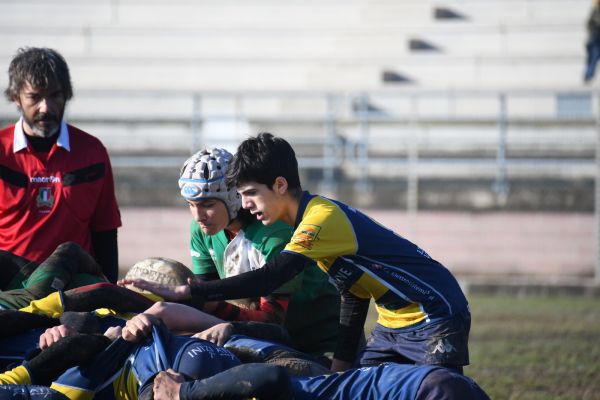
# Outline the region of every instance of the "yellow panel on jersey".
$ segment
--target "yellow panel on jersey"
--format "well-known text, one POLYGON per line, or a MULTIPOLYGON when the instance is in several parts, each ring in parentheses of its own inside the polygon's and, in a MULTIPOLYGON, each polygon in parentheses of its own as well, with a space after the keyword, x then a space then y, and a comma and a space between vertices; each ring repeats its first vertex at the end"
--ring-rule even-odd
POLYGON ((361 275, 361 276, 356 282, 350 289, 351 293, 360 298, 371 298, 377 299, 383 295, 388 291, 386 287, 381 284, 375 279, 371 276, 365 273, 361 275))
POLYGON ((68 399, 73 400, 92 400, 95 394, 93 391, 83 390, 85 389, 80 388, 62 385, 55 382, 49 387, 65 395, 68 399))
MULTIPOLYGON (((427 317, 418 303, 413 303, 408 306, 392 310, 387 309, 376 304, 376 309, 378 312, 378 318, 377 322, 382 325, 389 328, 402 328, 423 320, 427 317)), ((360 298, 369 298, 378 299, 389 292, 388 288, 371 275, 364 273, 350 289, 351 293, 360 298)))
POLYGON ((0 374, 0 385, 16 384, 20 384, 27 385, 32 384, 29 372, 25 367, 21 365, 9 371, 0 374))
POLYGON ((20 311, 38 314, 42 314, 53 318, 57 318, 61 316, 63 312, 63 305, 61 296, 61 292, 54 292, 49 295, 41 299, 32 301, 29 306, 23 308, 18 311, 20 311))
POLYGON ((316 261, 319 267, 326 272, 338 256, 352 254, 357 251, 357 243, 352 225, 343 211, 334 203, 322 197, 313 197, 305 209, 301 222, 293 234, 292 238, 284 250, 290 251, 304 255, 316 261))
POLYGON ((389 310, 379 306, 376 303, 376 307, 378 314, 378 318, 377 322, 383 326, 393 328, 402 328, 414 324, 423 320, 427 317, 423 312, 419 304, 414 303, 410 305, 396 310, 389 310))
POLYGON ((125 367, 123 368, 121 373, 118 377, 113 383, 114 392, 116 400, 137 400, 138 396, 138 392, 139 386, 138 381, 129 363, 129 361, 125 367))

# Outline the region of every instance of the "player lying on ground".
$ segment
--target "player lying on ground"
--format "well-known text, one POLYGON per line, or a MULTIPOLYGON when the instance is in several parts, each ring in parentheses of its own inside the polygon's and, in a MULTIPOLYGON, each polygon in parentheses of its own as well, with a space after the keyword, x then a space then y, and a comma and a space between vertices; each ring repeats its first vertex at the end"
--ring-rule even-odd
MULTIPOLYGON (((250 322, 236 322, 223 324, 223 329, 218 328, 203 332, 191 338, 170 335, 161 322, 159 327, 155 318, 142 313, 126 323, 119 338, 91 362, 62 374, 51 387, 72 399, 87 399, 113 381, 114 395, 118 398, 134 398, 138 396, 151 398, 152 381, 157 372, 171 368, 190 378, 201 379, 240 363, 234 354, 239 354, 243 360, 283 364, 293 373, 316 374, 327 372, 326 368, 311 360, 310 356, 302 354, 284 345, 240 335, 245 334, 278 340, 290 340, 286 331, 279 325, 250 322), (226 338, 228 347, 232 352, 199 338, 205 336, 226 338), (153 341, 134 346, 130 344, 145 340, 150 335, 153 341)), ((80 338, 74 343, 87 349, 86 356, 90 362, 92 353, 89 348, 100 349, 106 346, 106 341, 98 339, 98 335, 79 335, 61 339, 32 360, 0 376, 2 384, 48 384, 61 371, 53 364, 53 359, 59 359, 67 352, 77 353, 77 348, 67 348, 67 343, 73 343, 73 338, 80 338)), ((75 357, 71 355, 57 365, 63 366, 76 359, 81 363, 84 356, 75 357)), ((18 391, 35 391, 22 387, 4 390, 11 393, 18 391)))
MULTIPOLYGON (((88 318, 103 329, 116 324, 121 325, 136 313, 143 312, 161 298, 150 293, 143 294, 105 282, 66 291, 54 292, 42 299, 34 301, 20 311, 12 310, 0 310, 0 367, 22 360, 36 354, 36 347, 44 348, 62 337, 78 334, 78 330, 59 322, 56 318, 69 311, 93 312, 88 318)), ((130 270, 127 276, 151 276, 156 282, 169 283, 182 283, 192 276, 191 271, 182 264, 172 260, 161 258, 150 258, 136 263, 130 270)), ((196 311, 203 316, 200 321, 196 320, 193 328, 193 332, 201 331, 223 321, 212 316, 196 311)), ((61 258, 65 256, 64 252, 60 254, 61 258)))
MULTIPOLYGON (((1 386, 0 398, 17 393, 43 393, 52 397, 65 399, 58 393, 62 393, 70 399, 89 399, 112 379, 114 372, 122 371, 110 389, 117 398, 192 399, 239 399, 253 397, 264 399, 346 399, 350 398, 371 399, 392 398, 402 400, 458 399, 473 400, 488 399, 484 392, 470 379, 443 367, 385 363, 376 367, 360 368, 339 373, 311 376, 322 372, 324 368, 295 351, 274 342, 237 335, 231 336, 231 324, 224 324, 201 334, 220 338, 231 352, 211 346, 207 342, 191 338, 173 337, 157 326, 152 317, 141 314, 127 323, 120 337, 89 364, 71 369, 59 377, 52 385, 52 391, 33 386, 1 386), (152 334, 152 342, 135 347, 123 339, 134 342, 144 338, 152 334), (238 367, 234 354, 244 361, 266 361, 266 364, 247 364, 238 367), (212 377, 218 370, 223 371, 212 377), (128 357, 133 351, 134 357, 128 357)), ((34 370, 25 366, 5 374, 4 379, 18 377, 25 379, 37 376, 42 361, 35 359, 28 364, 36 366, 34 370)), ((278 326, 272 326, 270 335, 277 337, 278 326)), ((69 337, 60 341, 51 348, 65 350, 59 346, 69 337)), ((53 363, 48 355, 44 361, 53 363)), ((61 352, 57 351, 52 356, 59 356, 61 352)))
MULTIPOLYGON (((59 339, 83 332, 73 324, 64 324, 64 313, 90 311, 94 312, 87 315, 87 323, 76 325, 82 327, 94 325, 104 329, 115 324, 124 324, 126 319, 131 317, 131 313, 141 312, 151 307, 145 312, 160 316, 164 314, 170 326, 176 331, 191 332, 201 331, 224 321, 184 305, 170 305, 160 302, 154 303, 158 298, 149 294, 142 295, 136 292, 108 283, 100 283, 63 292, 55 292, 43 299, 34 301, 27 307, 19 311, 13 310, 0 310, 0 323, 3 327, 0 331, 0 345, 0 365, 5 365, 31 355, 38 342, 40 348, 44 349, 59 339), (175 313, 169 312, 174 307, 180 307, 188 310, 191 317, 177 309, 175 313)), ((161 282, 184 282, 190 276, 190 272, 185 266, 172 260, 151 258, 136 263, 128 273, 134 276, 149 275, 161 282)))
MULTIPOLYGON (((282 253, 257 270, 218 281, 192 283, 175 287, 166 287, 140 281, 130 282, 141 288, 153 291, 165 298, 180 301, 193 298, 196 302, 265 295, 316 263, 331 279, 342 293, 338 344, 334 355, 333 370, 345 370, 353 364, 371 298, 375 301, 378 317, 377 323, 358 361, 364 367, 386 362, 444 365, 462 372, 462 366, 468 364, 468 338, 471 319, 466 298, 454 276, 441 264, 430 257, 424 250, 355 209, 342 203, 303 191, 300 184, 297 162, 294 151, 286 141, 265 133, 242 142, 228 170, 228 182, 236 186, 242 197, 242 205, 267 226, 282 221, 294 226, 294 234, 282 253)), ((320 307, 333 307, 325 303, 320 307)))
POLYGON ((235 367, 203 380, 190 381, 181 375, 172 371, 160 372, 154 380, 154 400, 193 400, 258 398, 262 399, 337 400, 357 399, 366 400, 394 399, 399 400, 489 400, 487 394, 471 379, 453 370, 438 366, 385 363, 372 367, 365 367, 332 374, 309 377, 292 377, 284 367, 266 364, 245 364, 235 367))
MULTIPOLYGON (((128 334, 127 327, 123 329, 122 337, 119 329, 119 337, 106 347, 104 341, 98 341, 97 336, 81 335, 61 339, 31 361, 0 376, 0 381, 4 383, 37 384, 37 378, 42 375, 46 378, 57 371, 51 363, 62 354, 70 352, 76 353, 80 351, 70 346, 66 349, 60 347, 63 342, 84 337, 91 341, 102 342, 93 348, 102 351, 93 358, 88 357, 87 363, 70 369, 54 379, 51 387, 56 397, 58 392, 70 399, 91 399, 97 393, 105 389, 110 396, 111 391, 116 399, 151 398, 152 378, 161 370, 173 368, 191 377, 205 378, 215 373, 240 364, 239 360, 230 352, 209 342, 198 339, 180 336, 172 336, 163 328, 156 326, 152 335, 153 339, 147 343, 138 343, 140 339, 128 334), (53 355, 52 360, 40 365, 37 359, 43 357, 48 353, 53 355), (44 367, 52 370, 45 374, 40 374, 44 367), (52 352, 57 346, 62 352, 52 352), (141 394, 149 391, 149 397, 141 394), (33 362, 35 369, 30 369, 33 362)), ((81 339, 79 345, 83 345, 87 349, 91 348, 90 344, 81 339)), ((88 351, 87 355, 95 356, 88 351)), ((49 355, 44 358, 49 360, 49 355)))

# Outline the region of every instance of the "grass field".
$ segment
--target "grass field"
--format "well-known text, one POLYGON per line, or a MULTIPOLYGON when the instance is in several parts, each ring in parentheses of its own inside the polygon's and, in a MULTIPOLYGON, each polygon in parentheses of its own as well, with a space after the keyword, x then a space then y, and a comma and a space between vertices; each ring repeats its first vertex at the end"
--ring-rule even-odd
MULTIPOLYGON (((523 298, 500 296, 469 296, 472 318, 470 345, 471 365, 465 369, 465 373, 475 379, 493 400, 512 399, 536 400, 559 399, 600 399, 600 298, 550 297, 529 297, 523 298)), ((376 317, 372 311, 368 323, 370 329, 376 317)))

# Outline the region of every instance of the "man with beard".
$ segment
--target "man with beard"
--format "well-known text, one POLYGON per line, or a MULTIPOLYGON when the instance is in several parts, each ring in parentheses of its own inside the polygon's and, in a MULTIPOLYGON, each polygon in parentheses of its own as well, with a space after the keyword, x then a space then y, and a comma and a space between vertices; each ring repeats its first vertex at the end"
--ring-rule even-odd
POLYGON ((54 50, 46 48, 21 48, 9 65, 9 84, 5 92, 7 100, 15 102, 21 114, 19 122, 0 131, 0 249, 37 263, 43 262, 59 244, 69 241, 75 242, 96 258, 107 278, 114 283, 117 279, 118 267, 117 229, 121 224, 120 215, 115 196, 112 172, 107 151, 98 139, 66 123, 63 119, 66 104, 73 95, 68 67, 63 57, 54 50))

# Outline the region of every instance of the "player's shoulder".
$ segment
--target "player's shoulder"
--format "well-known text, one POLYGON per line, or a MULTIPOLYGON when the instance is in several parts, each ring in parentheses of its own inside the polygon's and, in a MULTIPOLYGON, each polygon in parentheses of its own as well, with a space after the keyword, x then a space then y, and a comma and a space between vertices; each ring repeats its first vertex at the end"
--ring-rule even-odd
POLYGON ((320 195, 315 195, 307 202, 307 208, 322 209, 331 209, 329 210, 337 209, 341 209, 349 206, 343 203, 338 200, 331 199, 327 197, 320 195))
POLYGON ((336 217, 342 217, 346 212, 348 206, 343 203, 318 195, 316 195, 310 199, 302 213, 302 219, 300 223, 305 222, 308 220, 312 221, 317 220, 324 220, 336 219, 336 217))

